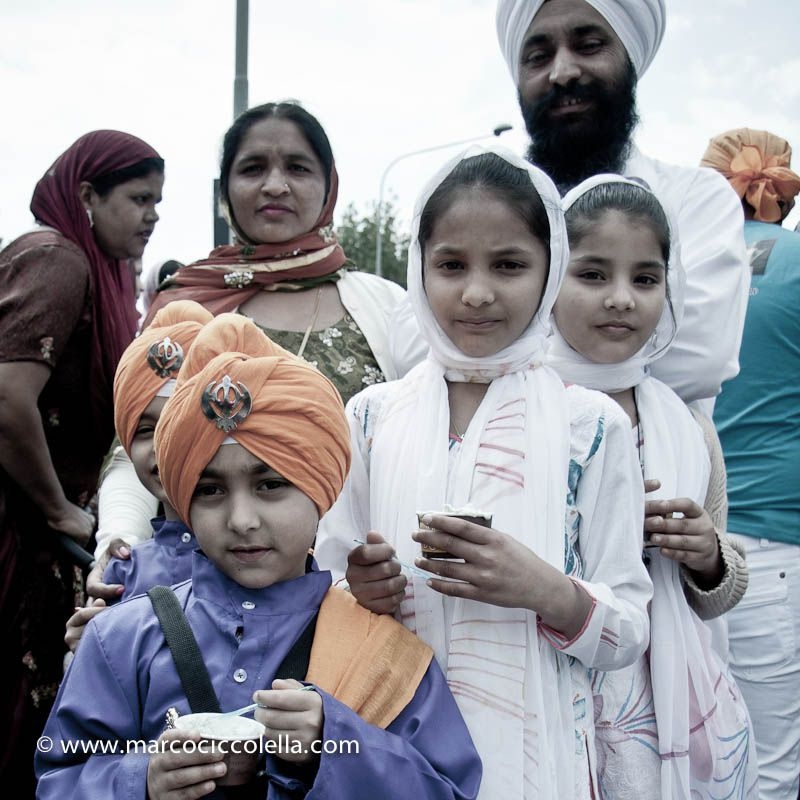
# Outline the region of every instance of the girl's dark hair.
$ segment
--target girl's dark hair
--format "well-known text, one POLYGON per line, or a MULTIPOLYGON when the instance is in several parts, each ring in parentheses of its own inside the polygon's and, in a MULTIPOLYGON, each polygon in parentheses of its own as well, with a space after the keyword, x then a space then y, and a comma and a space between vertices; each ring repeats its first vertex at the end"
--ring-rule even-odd
POLYGON ((220 196, 230 208, 229 195, 229 175, 234 160, 241 146, 242 141, 252 126, 264 120, 272 118, 287 120, 297 125, 322 164, 325 182, 325 201, 330 189, 330 176, 333 164, 333 154, 328 137, 318 120, 297 102, 288 100, 263 104, 252 108, 239 115, 224 136, 220 159, 220 196))
POLYGON ((549 254, 550 228, 544 204, 527 171, 514 166, 497 154, 485 153, 462 160, 434 191, 421 212, 418 238, 424 259, 424 250, 438 219, 451 207, 461 189, 481 188, 495 195, 509 206, 527 226, 531 234, 543 242, 549 254))
POLYGON ((670 231, 668 219, 660 203, 653 193, 641 186, 620 182, 610 182, 597 185, 580 196, 565 213, 565 218, 570 246, 574 247, 591 231, 592 225, 607 211, 618 211, 627 217, 642 220, 649 224, 655 235, 661 250, 665 265, 669 263, 670 247, 670 231))
POLYGON ((116 186, 138 178, 146 177, 154 172, 163 175, 165 162, 160 157, 151 157, 124 168, 99 176, 91 178, 89 182, 100 197, 106 197, 116 186))

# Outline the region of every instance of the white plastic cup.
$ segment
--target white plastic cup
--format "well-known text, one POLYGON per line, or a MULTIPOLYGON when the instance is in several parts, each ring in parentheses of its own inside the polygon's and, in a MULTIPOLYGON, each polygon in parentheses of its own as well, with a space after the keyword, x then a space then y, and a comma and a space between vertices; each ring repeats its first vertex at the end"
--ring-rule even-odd
POLYGON ((215 782, 221 786, 233 786, 245 784, 255 776, 261 756, 261 740, 266 728, 254 719, 240 716, 230 716, 220 713, 194 713, 176 717, 174 727, 179 730, 199 732, 205 741, 213 743, 213 747, 226 753, 224 761, 227 767, 227 773, 215 782))

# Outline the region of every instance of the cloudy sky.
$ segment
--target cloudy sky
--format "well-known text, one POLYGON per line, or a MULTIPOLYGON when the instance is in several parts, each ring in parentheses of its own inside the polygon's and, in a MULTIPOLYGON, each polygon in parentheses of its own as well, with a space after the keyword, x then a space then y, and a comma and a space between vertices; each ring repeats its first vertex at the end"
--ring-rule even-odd
MULTIPOLYGON (((232 119, 236 0, 0 0, 0 106, 3 110, 0 140, 0 236, 6 241, 30 227, 29 199, 36 181, 57 156, 81 134, 100 127, 130 131, 151 143, 167 161, 167 177, 160 223, 145 255, 145 266, 170 257, 188 261, 205 256, 213 244, 211 192, 222 135, 232 119)), ((332 141, 340 176, 339 212, 351 201, 363 208, 377 198, 381 177, 392 159, 413 151, 489 134, 501 122, 515 126, 502 142, 521 153, 526 142, 513 88, 494 36, 495 0, 250 0, 249 105, 290 97, 300 99, 324 124, 332 141)), ((800 167, 800 19, 797 0, 668 0, 668 25, 661 51, 639 85, 639 145, 646 153, 677 163, 696 164, 713 134, 744 126, 772 130, 796 145, 795 169, 800 167)), ((406 223, 421 184, 458 147, 403 159, 386 174, 387 196, 394 195, 406 223)), ((789 219, 792 228, 800 216, 798 208, 789 219)))

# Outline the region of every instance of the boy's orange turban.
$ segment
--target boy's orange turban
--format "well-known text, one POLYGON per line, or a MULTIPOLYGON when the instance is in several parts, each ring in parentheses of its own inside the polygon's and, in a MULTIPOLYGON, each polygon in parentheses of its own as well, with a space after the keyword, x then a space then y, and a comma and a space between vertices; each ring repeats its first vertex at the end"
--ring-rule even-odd
POLYGON ((129 453, 136 429, 143 412, 168 382, 175 379, 187 352, 204 324, 212 320, 213 316, 198 303, 191 301, 175 301, 161 309, 150 324, 126 349, 119 362, 114 381, 114 414, 116 430, 124 449, 129 453))
POLYGON ((179 385, 185 376, 193 376, 215 357, 226 352, 233 352, 246 354, 252 357, 277 356, 296 358, 293 354, 272 341, 260 328, 247 317, 236 313, 222 313, 214 317, 214 321, 210 329, 196 340, 186 355, 184 361, 186 366, 181 371, 178 381, 179 385))
POLYGON ((791 161, 791 148, 787 141, 769 132, 743 128, 729 131, 711 139, 700 165, 712 168, 725 176, 740 198, 744 199, 754 210, 754 220, 766 222, 780 222, 785 214, 778 201, 789 203, 800 191, 800 177, 789 168, 791 161))
POLYGON ((156 429, 155 444, 161 480, 171 504, 187 524, 191 524, 189 510, 198 479, 225 439, 229 436, 304 492, 315 504, 321 516, 330 508, 341 490, 350 465, 350 438, 340 395, 328 379, 310 365, 278 347, 250 321, 240 315, 223 314, 209 323, 198 337, 182 369, 177 388, 164 409, 156 429), (238 351, 228 350, 233 342, 245 349, 238 351))

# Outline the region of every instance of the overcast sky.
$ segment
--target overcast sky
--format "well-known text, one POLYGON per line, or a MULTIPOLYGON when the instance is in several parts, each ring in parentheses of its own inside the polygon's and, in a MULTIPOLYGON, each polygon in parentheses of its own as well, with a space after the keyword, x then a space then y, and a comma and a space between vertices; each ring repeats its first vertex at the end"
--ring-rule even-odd
MULTIPOLYGON (((159 224, 144 256, 145 266, 170 257, 187 262, 205 256, 213 245, 211 195, 222 135, 232 119, 236 0, 0 0, 0 235, 6 242, 32 225, 28 204, 34 185, 53 160, 81 134, 99 128, 123 129, 150 142, 166 160, 166 182, 159 224)), ((501 140, 521 153, 527 144, 513 87, 494 35, 495 0, 250 0, 249 105, 293 96, 318 116, 330 136, 340 176, 339 213, 352 201, 362 208, 377 198, 381 176, 389 163, 401 154, 488 133, 501 122, 515 126, 501 140)), ((800 171, 800 4, 797 0, 668 0, 667 32, 659 54, 638 86, 641 125, 636 138, 644 152, 674 163, 697 164, 711 136, 737 126, 767 129, 788 139, 796 148, 795 170, 800 171)), ((394 194, 406 225, 417 191, 441 162, 459 149, 447 149, 403 159, 386 174, 387 195, 394 194)), ((791 228, 800 217, 798 208, 789 216, 791 228)))

